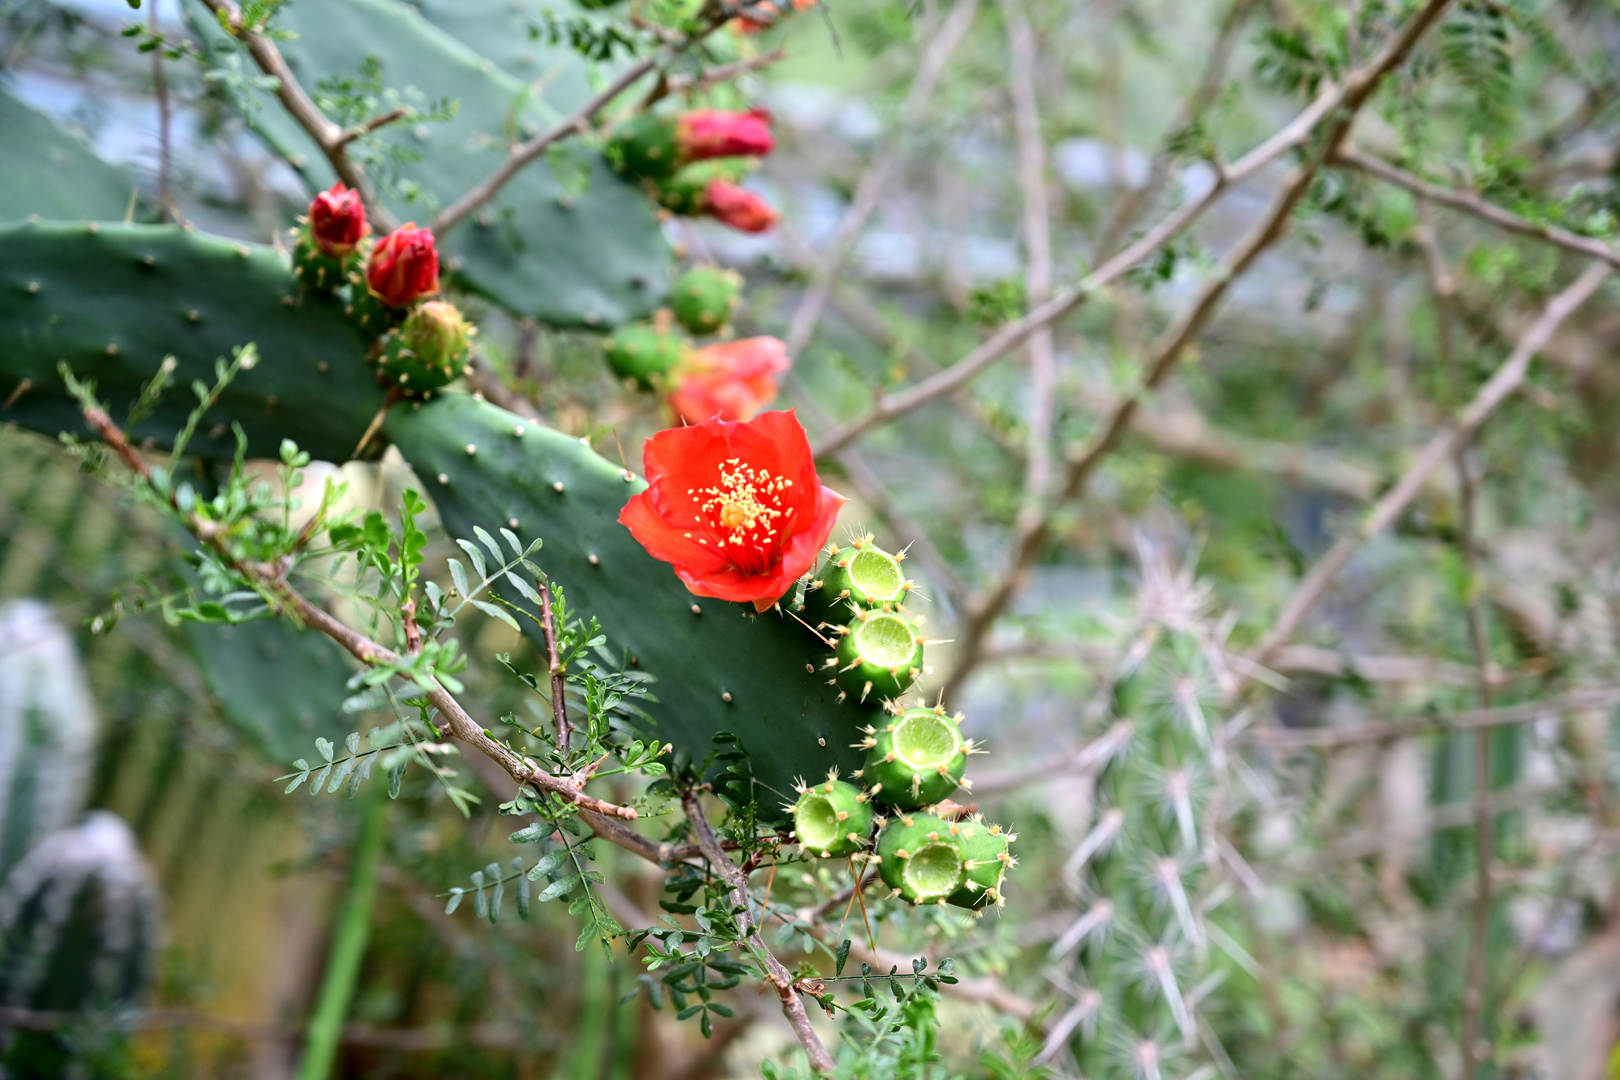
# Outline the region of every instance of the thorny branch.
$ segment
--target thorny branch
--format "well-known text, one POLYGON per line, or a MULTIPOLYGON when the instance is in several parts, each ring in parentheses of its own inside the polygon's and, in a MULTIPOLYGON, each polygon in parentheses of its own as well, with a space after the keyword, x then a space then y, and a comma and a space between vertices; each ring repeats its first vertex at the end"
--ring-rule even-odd
POLYGON ((550 679, 553 715, 556 727, 559 748, 566 751, 569 745, 572 729, 568 716, 565 698, 565 676, 559 653, 554 613, 552 609, 552 595, 547 584, 541 605, 541 625, 546 647, 550 679))
POLYGON ((835 1063, 811 1024, 793 976, 765 946, 752 913, 746 875, 727 856, 703 811, 699 795, 690 789, 681 794, 682 804, 698 846, 714 870, 731 890, 731 899, 740 931, 752 955, 764 967, 767 978, 779 997, 783 1011, 809 1058, 812 1067, 817 1073, 830 1074, 835 1070, 835 1063))

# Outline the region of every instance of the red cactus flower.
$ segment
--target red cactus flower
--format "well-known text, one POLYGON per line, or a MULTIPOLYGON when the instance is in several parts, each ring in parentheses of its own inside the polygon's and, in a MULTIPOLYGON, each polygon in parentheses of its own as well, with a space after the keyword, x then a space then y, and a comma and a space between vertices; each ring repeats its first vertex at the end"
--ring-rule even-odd
POLYGON ((391 307, 406 307, 418 299, 437 293, 439 286, 439 263, 433 235, 430 230, 416 228, 413 221, 381 239, 372 250, 366 270, 366 278, 370 291, 391 307))
MULTIPOLYGON (((774 25, 781 13, 777 5, 767 0, 760 0, 749 5, 747 10, 732 21, 732 26, 741 33, 748 34, 758 33, 774 25)), ((802 11, 817 4, 818 0, 792 0, 791 7, 792 11, 802 11)))
POLYGON ((310 205, 308 215, 311 236, 316 246, 327 255, 340 258, 351 253, 369 232, 365 209, 358 191, 347 189, 340 180, 328 190, 318 193, 310 205))
POLYGON ((643 460, 649 487, 629 500, 618 518, 652 556, 670 564, 692 594, 754 604, 756 611, 766 611, 813 567, 846 499, 821 484, 805 432, 791 411, 770 411, 742 423, 713 418, 696 425, 662 431, 646 442, 643 460))
POLYGON ((710 109, 701 109, 686 113, 678 118, 676 126, 676 139, 682 161, 693 162, 723 157, 746 156, 763 156, 771 152, 774 142, 768 116, 762 112, 733 112, 710 109))
POLYGON ((672 372, 673 390, 668 397, 676 412, 689 423, 698 423, 713 417, 728 421, 749 421, 775 398, 778 389, 776 377, 791 366, 784 343, 773 337, 756 337, 709 346, 687 354, 672 372))
POLYGON ((757 193, 727 181, 717 180, 710 183, 705 190, 705 209, 707 213, 724 224, 739 230, 752 233, 761 233, 769 230, 780 220, 780 214, 757 193))

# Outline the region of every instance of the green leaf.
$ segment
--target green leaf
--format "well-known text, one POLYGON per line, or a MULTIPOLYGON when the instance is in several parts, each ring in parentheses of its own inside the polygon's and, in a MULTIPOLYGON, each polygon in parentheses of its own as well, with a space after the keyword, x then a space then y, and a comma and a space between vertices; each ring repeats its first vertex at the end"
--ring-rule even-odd
POLYGON ((469 541, 457 538, 456 543, 468 556, 481 580, 486 580, 488 576, 482 554, 476 546, 469 541))
POLYGON ((471 604, 480 611, 505 623, 513 630, 520 632, 521 628, 514 617, 508 611, 496 604, 478 600, 470 600, 471 604))
POLYGON ((566 895, 582 880, 579 874, 573 874, 560 879, 541 891, 535 899, 540 904, 566 895))
POLYGON ((835 976, 841 976, 849 956, 853 940, 847 938, 842 940, 837 948, 835 956, 835 976))
POLYGON ((469 593, 468 581, 465 570, 459 561, 454 559, 448 559, 447 561, 456 592, 463 597, 467 597, 469 593))

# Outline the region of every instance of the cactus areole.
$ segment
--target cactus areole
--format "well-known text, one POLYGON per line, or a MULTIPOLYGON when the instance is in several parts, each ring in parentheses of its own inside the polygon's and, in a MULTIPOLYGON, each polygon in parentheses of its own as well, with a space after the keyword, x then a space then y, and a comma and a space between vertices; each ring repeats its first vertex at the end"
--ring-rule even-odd
POLYGON ((649 487, 629 500, 618 519, 653 557, 671 564, 680 579, 694 595, 751 603, 757 612, 768 610, 813 565, 846 499, 820 483, 806 434, 791 411, 771 411, 742 423, 716 419, 655 434, 644 446, 644 467, 649 487))
POLYGON ((800 798, 791 809, 795 834, 806 851, 812 855, 822 857, 846 856, 854 854, 866 845, 873 821, 873 807, 856 786, 837 780, 835 771, 822 783, 800 790, 800 798))
POLYGON ((878 840, 879 871, 884 881, 899 897, 913 904, 944 903, 966 882, 966 859, 961 844, 961 826, 929 814, 904 814, 887 823, 878 840))
POLYGON ((947 715, 942 708, 914 708, 876 729, 870 743, 862 776, 876 797, 891 805, 906 809, 914 809, 937 803, 951 795, 960 784, 966 764, 967 748, 960 734, 960 718, 947 715))

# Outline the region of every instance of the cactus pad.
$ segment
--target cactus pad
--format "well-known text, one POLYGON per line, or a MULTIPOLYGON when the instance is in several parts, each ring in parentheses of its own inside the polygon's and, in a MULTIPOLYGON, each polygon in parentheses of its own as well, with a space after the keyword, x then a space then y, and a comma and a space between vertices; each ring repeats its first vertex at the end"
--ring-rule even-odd
POLYGON ((857 786, 836 779, 835 771, 822 782, 810 787, 801 788, 799 800, 792 808, 795 835, 806 852, 823 858, 852 855, 866 846, 874 818, 872 805, 857 786))
MULTIPOLYGON (((238 376, 206 418, 188 451, 204 457, 230 457, 236 450, 230 422, 240 422, 249 436, 248 456, 275 457, 282 437, 292 438, 319 460, 345 461, 382 403, 382 392, 364 361, 364 342, 336 305, 312 294, 299 299, 286 260, 271 249, 210 237, 172 226, 31 223, 0 228, 0 419, 50 434, 83 431, 79 410, 57 374, 58 360, 65 360, 79 378, 95 379, 98 396, 112 403, 115 419, 157 372, 166 354, 175 356, 174 384, 183 388, 196 379, 212 385, 215 361, 240 345, 256 342, 262 362, 238 376)), ((183 425, 196 400, 186 390, 171 390, 130 434, 166 446, 183 425)))
POLYGON ((898 698, 915 680, 923 667, 923 641, 912 622, 899 613, 861 610, 837 643, 837 684, 848 694, 863 702, 898 698))
POLYGON ((877 798, 890 805, 905 809, 916 809, 940 802, 954 792, 961 783, 968 751, 960 732, 961 717, 946 714, 943 708, 912 708, 885 724, 879 724, 868 741, 869 747, 862 777, 877 798))
POLYGON ((960 836, 963 826, 931 814, 901 814, 886 824, 878 839, 877 852, 881 877, 897 896, 913 904, 944 903, 966 882, 966 861, 960 836))
POLYGON ((84 803, 97 733, 97 722, 74 642, 49 609, 37 601, 23 600, 0 605, 0 878, 48 835, 74 821, 84 803))
POLYGON ((130 209, 136 184, 117 169, 96 156, 88 146, 49 120, 0 89, 0 222, 19 221, 33 215, 48 219, 121 221, 130 209))
POLYGON ((735 271, 712 266, 704 266, 690 269, 676 281, 671 293, 671 307, 676 320, 691 333, 699 335, 715 333, 729 323, 742 286, 742 277, 735 271))
POLYGON ((452 536, 470 536, 474 527, 509 526, 521 539, 544 538, 537 562, 566 591, 572 610, 598 618, 609 640, 632 668, 653 675, 653 701, 644 701, 651 736, 670 742, 696 762, 704 761, 722 731, 737 735, 759 788, 752 792, 768 816, 793 797, 794 776, 823 775, 831 765, 847 773, 860 765, 852 744, 877 717, 877 710, 839 701, 816 666, 824 648, 794 620, 773 610, 756 616, 750 607, 691 595, 667 565, 652 558, 616 519, 625 502, 645 485, 576 440, 468 396, 446 395, 418 406, 393 409, 383 429, 416 470, 452 536))

